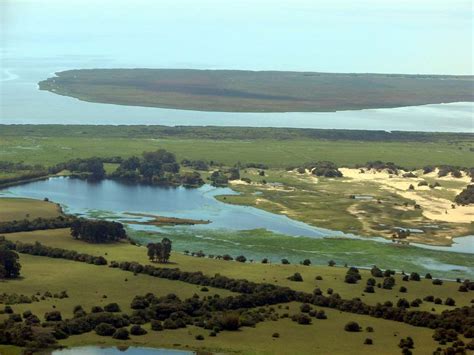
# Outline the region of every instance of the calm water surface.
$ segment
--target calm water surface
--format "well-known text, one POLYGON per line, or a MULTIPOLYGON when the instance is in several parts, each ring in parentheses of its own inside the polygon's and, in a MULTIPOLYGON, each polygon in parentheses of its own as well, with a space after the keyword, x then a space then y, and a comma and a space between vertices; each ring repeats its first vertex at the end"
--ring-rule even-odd
POLYGON ((184 1, 166 0, 142 0, 137 7, 133 2, 120 0, 71 0, 66 2, 54 0, 0 0, 0 124, 133 124, 254 126, 393 130, 473 132, 473 103, 466 103, 330 113, 235 113, 201 112, 88 103, 37 90, 37 82, 53 75, 58 71, 75 68, 170 68, 276 70, 346 72, 472 74, 472 16, 469 2, 461 2, 455 6, 447 2, 427 5, 419 2, 384 2, 373 0, 357 2, 342 0, 245 0, 225 3, 217 0, 184 1))
POLYGON ((308 257, 316 264, 325 264, 329 260, 336 260, 338 264, 348 263, 362 267, 369 267, 376 264, 382 267, 397 267, 401 270, 416 270, 420 272, 436 271, 438 276, 450 278, 474 276, 473 256, 474 252, 474 236, 457 238, 452 247, 437 247, 422 245, 398 246, 382 238, 365 238, 317 227, 251 207, 225 204, 215 199, 215 195, 236 193, 228 188, 216 188, 206 184, 199 189, 169 188, 140 185, 128 185, 109 180, 93 183, 71 178, 60 177, 12 187, 0 191, 0 195, 40 199, 47 198, 62 205, 67 212, 90 217, 98 217, 125 222, 140 221, 144 219, 127 214, 131 212, 196 219, 210 220, 211 224, 189 226, 159 227, 129 223, 129 233, 133 238, 144 244, 164 236, 170 237, 173 241, 174 249, 180 251, 188 250, 193 251, 204 250, 208 253, 218 255, 229 253, 233 255, 244 254, 249 259, 260 260, 266 257, 274 263, 286 258, 295 263, 308 257))

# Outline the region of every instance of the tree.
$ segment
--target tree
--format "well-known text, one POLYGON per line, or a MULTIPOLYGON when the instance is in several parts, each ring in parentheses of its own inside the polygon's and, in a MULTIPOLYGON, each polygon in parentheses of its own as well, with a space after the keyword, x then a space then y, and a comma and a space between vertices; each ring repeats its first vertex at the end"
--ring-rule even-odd
POLYGON ((172 248, 172 244, 171 240, 165 237, 161 242, 155 243, 149 243, 147 246, 147 254, 150 260, 150 261, 162 263, 167 263, 170 257, 172 248))
POLYGON ((288 280, 298 282, 302 282, 303 280, 303 279, 300 273, 297 272, 295 273, 291 276, 288 277, 288 280))
POLYGON ((0 244, 0 279, 5 278, 11 279, 19 277, 20 273, 21 266, 19 262, 19 258, 18 254, 14 251, 7 248, 5 244, 0 244))
POLYGON ((360 327, 358 323, 356 322, 350 321, 352 322, 348 322, 343 329, 349 332, 358 332, 360 331, 360 327))
POLYGON ((474 184, 471 184, 466 187, 460 194, 455 197, 455 202, 460 205, 465 205, 474 204, 474 184))
POLYGON ((121 329, 117 329, 113 335, 113 337, 114 339, 125 340, 129 339, 129 331, 125 328, 119 328, 121 329))
POLYGON ((373 277, 383 277, 383 273, 381 269, 380 269, 376 266, 375 266, 371 269, 371 273, 373 277))
POLYGON ((78 218, 71 223, 71 234, 73 238, 92 243, 105 243, 118 241, 127 237, 124 227, 121 223, 101 220, 90 220, 82 218, 78 218))
POLYGON ((107 323, 99 323, 95 328, 96 335, 97 334, 101 336, 111 336, 115 333, 116 329, 111 325, 107 323))

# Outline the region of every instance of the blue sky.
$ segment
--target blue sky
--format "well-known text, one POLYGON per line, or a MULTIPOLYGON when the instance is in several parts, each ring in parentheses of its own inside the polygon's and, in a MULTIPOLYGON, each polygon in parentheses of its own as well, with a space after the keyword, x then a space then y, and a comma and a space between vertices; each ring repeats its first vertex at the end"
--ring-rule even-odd
POLYGON ((471 1, 447 1, 427 0, 397 1, 367 0, 363 1, 255 0, 251 1, 183 0, 138 1, 110 0, 0 0, 1 48, 4 61, 22 58, 59 58, 64 57, 103 58, 103 65, 205 68, 296 70, 339 72, 427 73, 442 74, 473 74, 473 10, 471 1))

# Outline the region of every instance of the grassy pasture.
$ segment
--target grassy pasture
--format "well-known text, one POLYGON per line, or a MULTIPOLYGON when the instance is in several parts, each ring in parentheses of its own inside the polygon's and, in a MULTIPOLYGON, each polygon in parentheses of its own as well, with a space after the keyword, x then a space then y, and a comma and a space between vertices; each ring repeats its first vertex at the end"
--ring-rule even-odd
MULTIPOLYGON (((243 278, 256 282, 268 282, 290 287, 296 290, 307 292, 311 292, 317 287, 324 291, 331 287, 344 298, 360 297, 365 302, 369 304, 383 303, 388 300, 395 302, 400 298, 406 298, 410 301, 418 297, 422 298, 429 295, 442 298, 453 297, 456 301, 458 306, 469 305, 472 297, 469 293, 458 292, 458 284, 454 282, 447 282, 442 286, 432 285, 431 280, 422 279, 418 282, 408 282, 402 281, 402 275, 396 275, 396 285, 393 290, 376 289, 376 293, 372 294, 364 293, 365 284, 371 273, 366 270, 361 270, 363 280, 356 284, 343 283, 346 269, 341 267, 317 266, 304 266, 297 264, 286 265, 276 264, 246 263, 230 262, 206 258, 199 258, 187 256, 180 253, 173 253, 169 267, 177 267, 186 271, 201 270, 204 274, 213 275, 217 273, 234 278, 243 278), (292 282, 286 278, 298 271, 303 277, 303 282, 292 282), (408 289, 408 293, 402 293, 398 290, 403 285, 408 289), (318 275, 323 277, 323 281, 314 279, 318 275)), ((126 243, 119 243, 107 245, 99 245, 86 243, 76 240, 71 237, 68 229, 59 229, 42 231, 14 233, 6 235, 9 240, 31 243, 38 241, 48 246, 74 250, 98 256, 105 256, 108 260, 127 261, 136 261, 144 264, 149 262, 147 258, 145 247, 133 246, 126 243)), ((437 313, 452 307, 424 302, 419 309, 429 311, 434 308, 437 313)), ((124 273, 125 277, 131 280, 130 274, 124 273)), ((435 271, 432 277, 436 277, 435 271)))
MULTIPOLYGON (((144 326, 150 332, 144 336, 134 336, 128 341, 119 341, 98 336, 92 332, 61 341, 61 345, 72 346, 97 345, 109 346, 126 345, 192 349, 222 353, 251 354, 308 354, 317 353, 386 354, 400 354, 398 343, 401 337, 411 336, 415 342, 414 354, 429 354, 437 345, 432 338, 432 330, 410 326, 402 323, 325 309, 328 320, 313 320, 312 325, 302 326, 288 319, 261 322, 254 328, 243 328, 237 332, 223 332, 214 338, 208 336, 208 331, 191 326, 185 329, 164 331, 157 334, 149 329, 149 324, 144 326), (344 324, 350 321, 357 321, 364 329, 368 326, 375 328, 374 332, 347 333, 343 331, 344 324), (363 345, 364 338, 373 338, 374 346, 363 345), (204 342, 194 339, 197 334, 205 335, 204 342), (274 332, 280 333, 280 338, 271 337, 274 332)), ((120 270, 51 258, 32 256, 21 254, 22 279, 0 283, 2 292, 30 295, 35 293, 67 291, 70 297, 65 299, 49 299, 30 304, 12 305, 16 312, 30 310, 41 316, 46 312, 55 309, 61 311, 64 316, 71 317, 74 305, 82 305, 86 310, 95 305, 104 305, 110 302, 118 302, 125 312, 129 312, 130 301, 135 295, 150 292, 160 295, 174 293, 183 298, 196 294, 205 295, 219 294, 223 296, 231 295, 229 291, 210 288, 209 292, 201 292, 199 286, 176 281, 164 280, 142 275, 135 275, 120 270)), ((458 306, 469 305, 470 294, 457 292, 457 283, 447 282, 441 286, 434 286, 427 280, 416 282, 401 282, 400 275, 396 275, 397 285, 392 291, 376 289, 376 294, 363 294, 363 286, 370 273, 361 270, 363 279, 356 286, 343 283, 345 268, 294 265, 256 264, 220 261, 212 259, 189 257, 174 252, 169 266, 191 271, 200 270, 207 274, 221 273, 226 276, 247 279, 258 282, 272 282, 308 292, 319 286, 324 292, 329 286, 346 298, 359 297, 369 304, 390 300, 394 302, 401 297, 412 299, 430 294, 443 298, 450 296, 455 298, 458 306), (304 282, 290 282, 287 277, 295 272, 301 272, 304 282), (408 294, 402 294, 397 291, 401 283, 408 288, 408 294), (316 281, 315 275, 321 275, 324 280, 316 281)), ((123 243, 108 245, 93 245, 72 239, 67 229, 8 234, 7 239, 28 242, 39 241, 46 245, 77 250, 97 255, 104 255, 110 260, 133 260, 147 264, 145 248, 123 243)), ((286 309, 287 305, 275 306, 278 314, 299 312, 299 304, 293 303, 286 309)), ((8 347, 0 349, 8 354, 17 354, 21 349, 8 347)), ((430 311, 433 304, 425 303, 418 309, 430 311)), ((453 307, 434 306, 436 313, 453 307)))
POLYGON ((61 214, 61 210, 59 206, 52 202, 19 198, 0 198, 0 222, 27 219, 29 220, 41 217, 44 218, 51 218, 59 216, 61 214))
POLYGON ((0 160, 17 162, 22 161, 29 164, 40 162, 46 167, 75 158, 123 156, 141 155, 143 151, 150 151, 163 148, 175 153, 178 159, 211 160, 228 165, 239 163, 263 163, 274 168, 283 168, 313 161, 324 160, 332 161, 339 165, 353 166, 375 160, 390 161, 409 168, 443 164, 465 166, 474 166, 474 154, 466 149, 474 146, 474 142, 466 142, 463 149, 446 141, 432 142, 379 142, 344 140, 340 141, 303 139, 287 140, 266 139, 256 140, 181 139, 165 138, 123 138, 53 137, 5 136, 0 141, 0 160), (26 151, 17 147, 21 146, 36 146, 38 149, 26 151))

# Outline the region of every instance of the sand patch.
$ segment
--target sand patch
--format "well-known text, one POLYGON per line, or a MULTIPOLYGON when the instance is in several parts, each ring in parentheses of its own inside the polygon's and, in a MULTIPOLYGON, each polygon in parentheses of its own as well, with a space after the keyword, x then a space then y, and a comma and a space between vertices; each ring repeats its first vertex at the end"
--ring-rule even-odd
MULTIPOLYGON (((458 223, 470 223, 474 221, 474 206, 456 206, 452 208, 453 201, 429 195, 430 188, 425 186, 421 187, 417 186, 420 181, 424 181, 424 177, 430 177, 429 174, 423 175, 419 172, 414 173, 419 177, 407 178, 401 177, 406 171, 400 171, 398 176, 390 174, 386 171, 367 170, 361 174, 360 169, 340 168, 346 180, 341 180, 350 183, 351 181, 368 182, 379 184, 381 189, 397 194, 405 198, 413 200, 422 207, 422 212, 425 217, 429 219, 447 222, 458 223), (410 185, 414 186, 416 190, 409 190, 410 185)), ((462 178, 455 178, 449 175, 438 180, 460 182, 467 184, 466 185, 470 183, 470 177, 464 175, 462 178)), ((449 189, 457 194, 463 189, 449 189)), ((431 175, 437 179, 437 172, 433 172, 431 175)))

